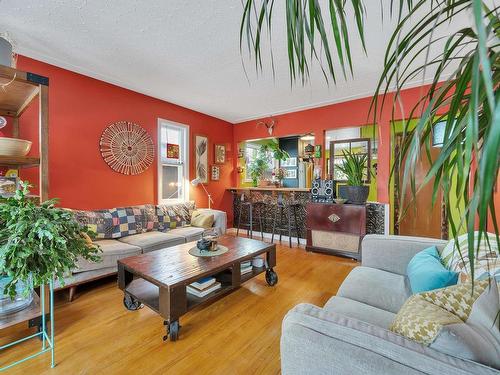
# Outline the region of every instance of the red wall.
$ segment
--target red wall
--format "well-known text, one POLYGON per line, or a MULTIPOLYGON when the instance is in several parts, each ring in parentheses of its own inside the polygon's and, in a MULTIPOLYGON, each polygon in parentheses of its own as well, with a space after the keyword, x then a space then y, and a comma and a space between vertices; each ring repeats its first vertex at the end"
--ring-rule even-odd
MULTIPOLYGON (((113 171, 104 163, 99 150, 99 141, 102 131, 110 124, 119 120, 127 120, 137 123, 148 131, 157 146, 157 122, 159 118, 185 124, 190 126, 190 178, 194 177, 194 168, 193 135, 199 133, 207 135, 210 142, 209 165, 213 164, 213 151, 214 143, 226 144, 229 151, 226 164, 221 169, 221 181, 211 182, 205 187, 212 193, 215 203, 215 207, 231 213, 231 195, 224 190, 232 184, 232 172, 231 147, 233 139, 233 125, 219 119, 72 72, 25 57, 19 56, 17 67, 21 70, 32 72, 49 77, 49 149, 50 197, 59 197, 63 207, 83 209, 95 209, 157 202, 157 166, 156 162, 142 174, 134 176, 126 176, 113 171)), ((30 107, 20 119, 20 137, 37 141, 38 109, 36 104, 30 107)), ((190 198, 195 200, 199 207, 208 207, 207 199, 201 187, 191 187, 190 198)), ((39 183, 36 171, 26 171, 21 175, 34 183, 39 183)), ((31 153, 36 155, 38 151, 36 145, 31 153)), ((11 129, 5 129, 4 133, 9 134, 11 129)))

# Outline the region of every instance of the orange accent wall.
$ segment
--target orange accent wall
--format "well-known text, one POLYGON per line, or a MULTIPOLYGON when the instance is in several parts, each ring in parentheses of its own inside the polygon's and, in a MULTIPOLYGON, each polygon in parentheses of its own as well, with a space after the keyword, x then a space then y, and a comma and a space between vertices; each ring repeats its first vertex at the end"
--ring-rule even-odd
MULTIPOLYGON (((189 125, 190 129, 190 179, 194 177, 194 160, 193 135, 199 133, 207 135, 209 139, 209 167, 213 162, 213 148, 215 143, 226 144, 228 152, 226 164, 222 166, 220 181, 210 181, 206 187, 211 193, 215 202, 215 208, 224 210, 231 216, 232 196, 224 190, 232 184, 232 172, 231 147, 233 139, 233 125, 225 121, 191 110, 54 66, 19 55, 17 68, 49 77, 50 82, 49 89, 49 149, 50 197, 57 197, 61 199, 61 206, 79 209, 95 209, 157 202, 157 161, 141 175, 128 176, 112 171, 100 156, 99 141, 102 132, 110 123, 120 120, 127 120, 137 123, 148 131, 157 147, 157 123, 159 118, 189 125)), ((38 137, 37 130, 38 112, 37 105, 31 105, 20 121, 20 137, 37 141, 38 137)), ((207 198, 201 186, 195 187, 191 186, 190 198, 196 201, 198 207, 208 207, 207 198)), ((34 170, 22 172, 22 177, 38 184, 38 174, 34 170)), ((39 151, 35 146, 31 152, 35 156, 39 151)), ((5 128, 4 133, 9 134, 11 129, 5 128)))

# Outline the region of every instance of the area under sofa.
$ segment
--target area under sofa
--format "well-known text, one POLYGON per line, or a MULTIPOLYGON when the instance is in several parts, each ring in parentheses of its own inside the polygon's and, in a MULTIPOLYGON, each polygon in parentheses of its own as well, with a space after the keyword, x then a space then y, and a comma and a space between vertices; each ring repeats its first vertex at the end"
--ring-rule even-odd
POLYGON ((117 270, 117 261, 127 257, 171 247, 185 243, 199 240, 206 228, 191 226, 191 215, 195 210, 206 215, 213 215, 213 228, 217 228, 219 233, 224 234, 227 228, 227 217, 225 212, 212 209, 196 209, 194 202, 166 205, 145 205, 90 211, 79 211, 75 216, 82 225, 87 225, 96 232, 97 237, 93 242, 98 245, 102 251, 100 262, 92 262, 82 259, 78 261, 76 269, 61 282, 57 282, 55 286, 57 290, 69 288, 69 301, 73 300, 78 285, 116 274, 117 270), (121 230, 124 224, 120 224, 116 214, 119 210, 132 213, 124 220, 126 228, 134 227, 133 234, 127 234, 121 230), (162 227, 162 218, 168 216, 168 220, 164 222, 162 227), (106 222, 107 217, 114 223, 106 222))

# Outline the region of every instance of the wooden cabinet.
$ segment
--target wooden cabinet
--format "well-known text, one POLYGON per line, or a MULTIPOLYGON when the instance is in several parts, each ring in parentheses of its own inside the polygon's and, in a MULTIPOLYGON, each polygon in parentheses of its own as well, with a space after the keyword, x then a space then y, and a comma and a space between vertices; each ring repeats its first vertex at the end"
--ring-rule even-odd
POLYGON ((306 250, 324 252, 348 257, 361 260, 361 241, 366 233, 366 205, 360 205, 334 204, 320 203, 308 203, 306 209, 306 218, 307 240, 306 250))

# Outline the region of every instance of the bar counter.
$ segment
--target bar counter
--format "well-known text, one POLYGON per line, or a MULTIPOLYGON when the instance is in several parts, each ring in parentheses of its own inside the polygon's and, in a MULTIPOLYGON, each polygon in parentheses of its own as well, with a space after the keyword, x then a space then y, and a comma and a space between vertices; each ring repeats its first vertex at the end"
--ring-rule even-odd
MULTIPOLYGON (((238 216, 240 211, 241 195, 245 193, 245 199, 255 202, 263 202, 267 203, 267 209, 263 216, 267 219, 263 221, 263 229, 264 233, 272 233, 272 220, 276 212, 278 196, 283 198, 281 199, 289 200, 299 204, 297 219, 298 234, 299 238, 306 238, 306 209, 307 203, 311 202, 310 188, 281 188, 270 186, 268 187, 233 187, 226 189, 233 193, 233 203, 234 227, 236 228, 238 221, 238 216)), ((367 211, 366 216, 366 233, 384 234, 386 217, 385 213, 386 205, 375 202, 367 202, 366 207, 367 211)), ((248 222, 248 211, 246 208, 242 213, 241 223, 248 222)), ((256 220, 253 226, 254 234, 257 234, 260 230, 259 224, 256 220)), ((297 232, 292 234, 296 236, 297 232)))
POLYGON ((268 187, 232 187, 226 190, 233 191, 267 191, 286 192, 298 192, 309 193, 311 189, 305 188, 282 188, 270 186, 268 187))

